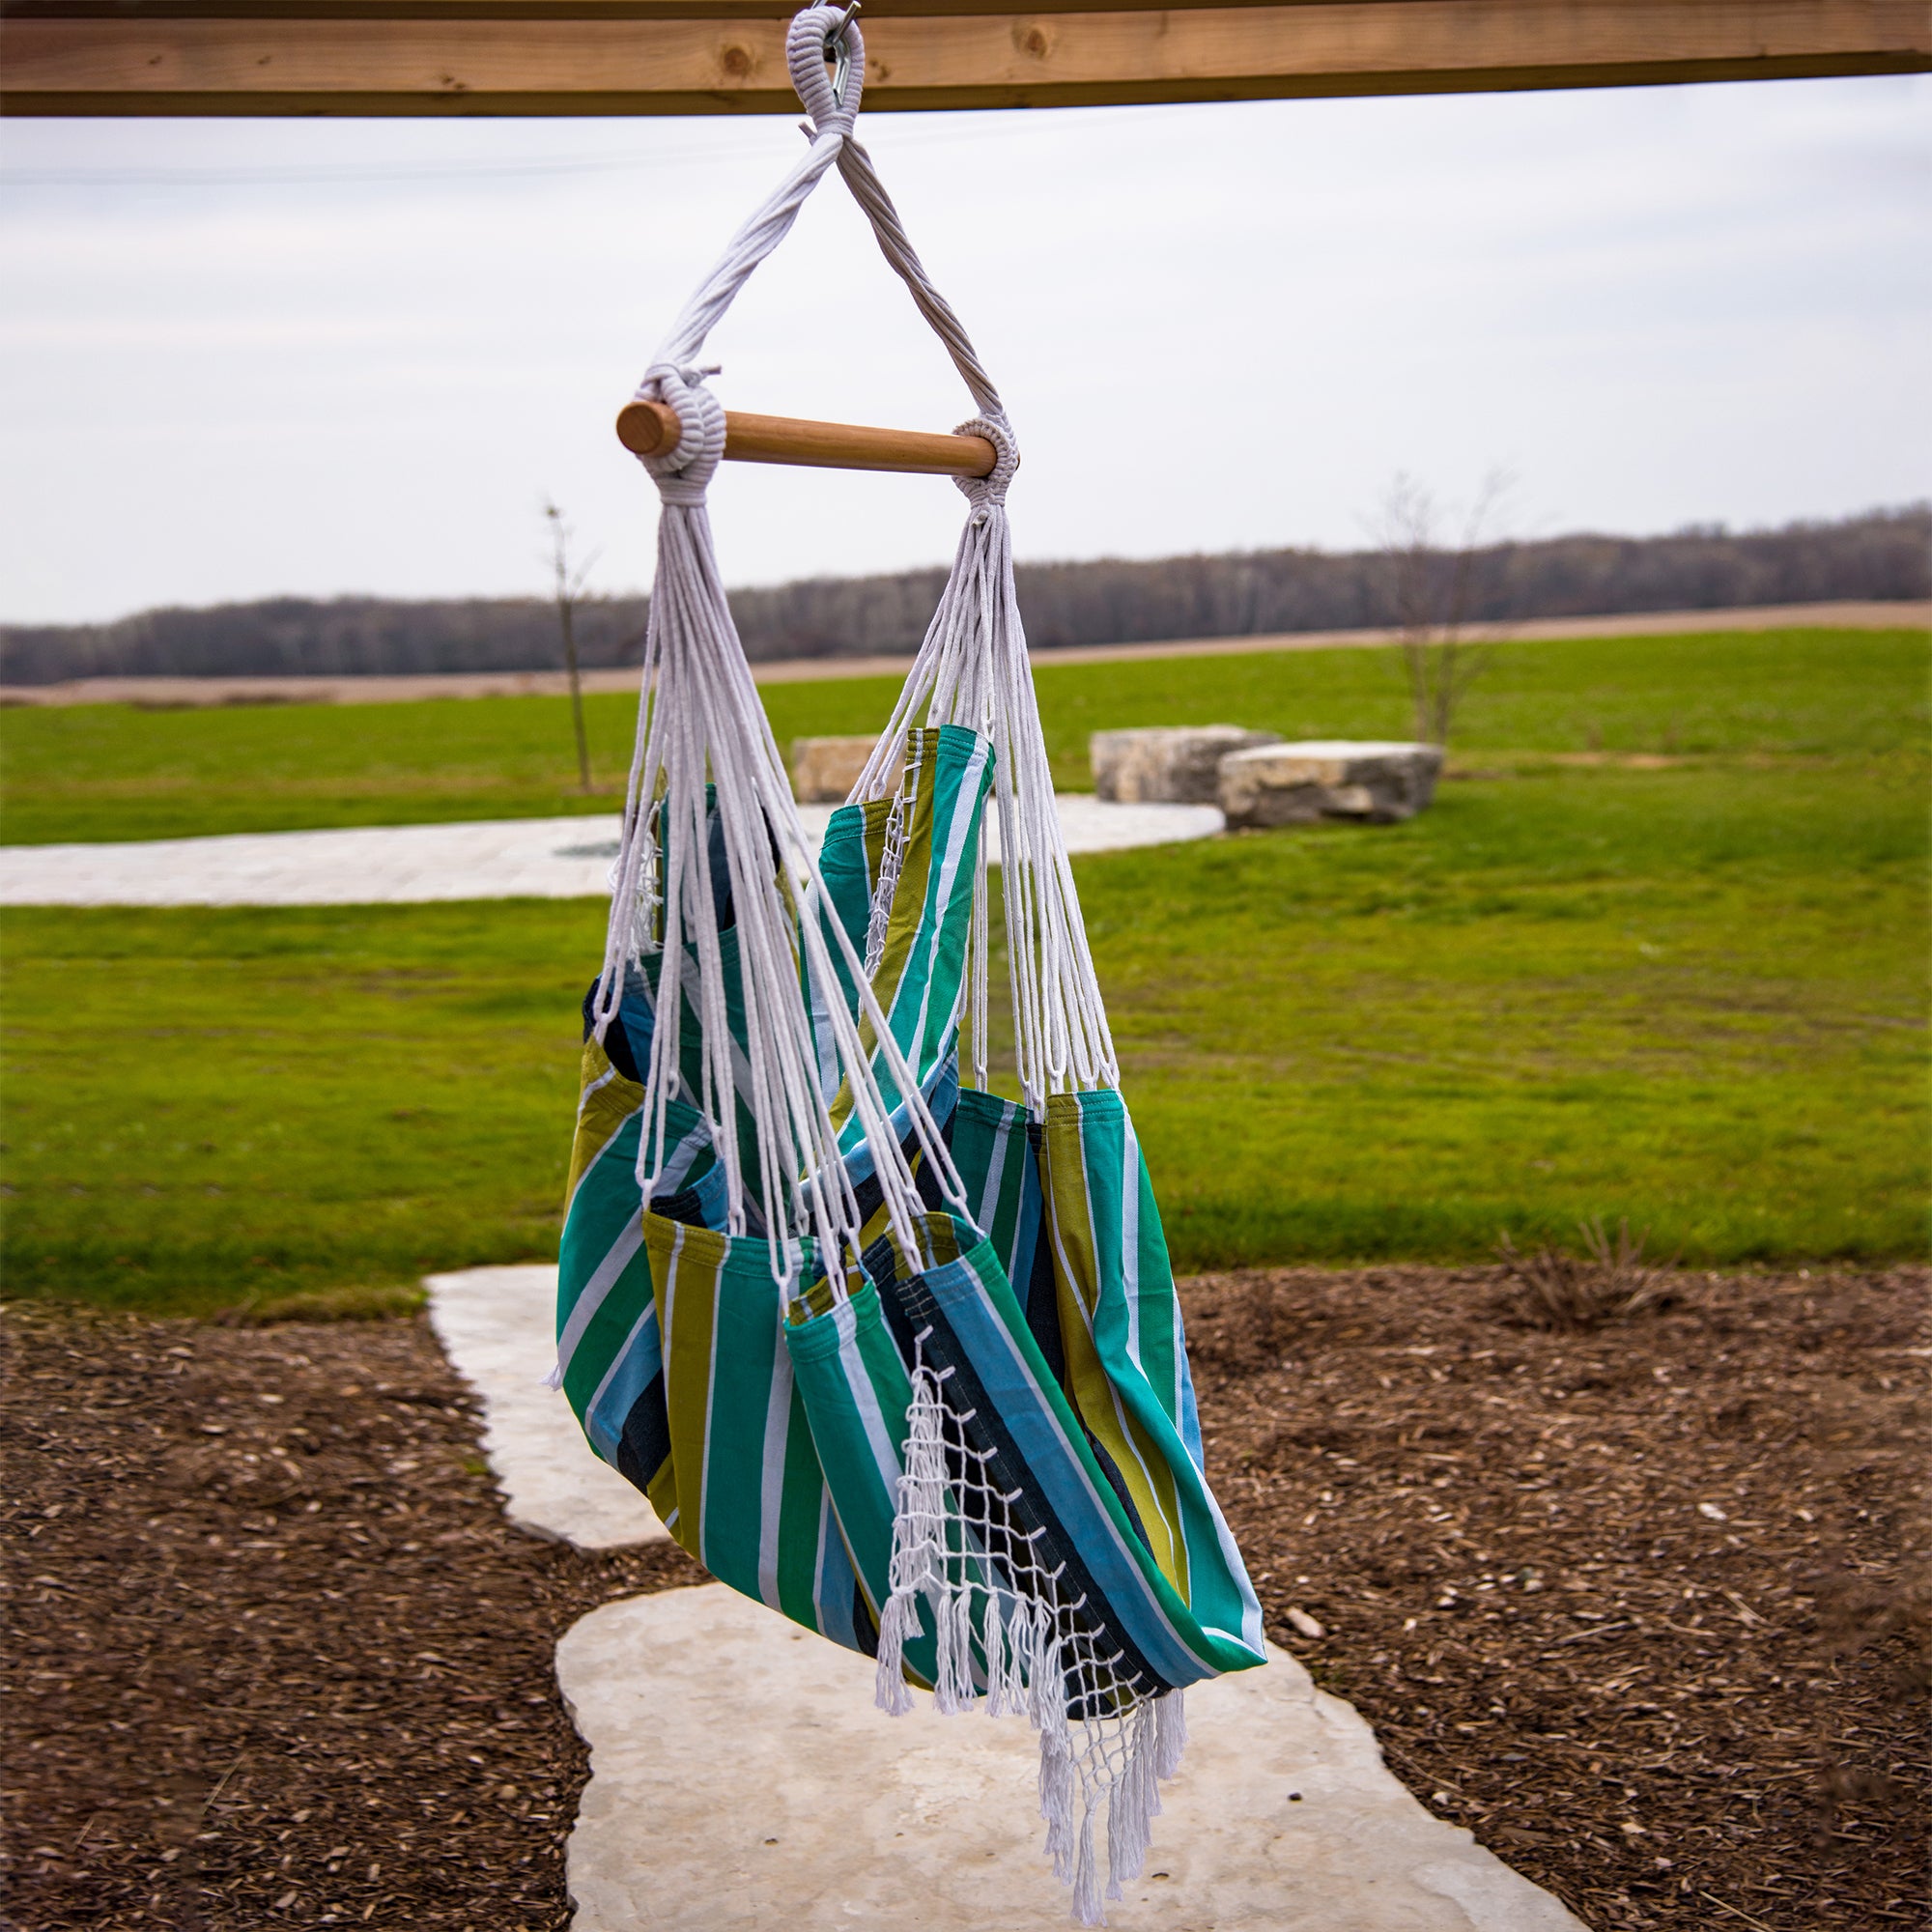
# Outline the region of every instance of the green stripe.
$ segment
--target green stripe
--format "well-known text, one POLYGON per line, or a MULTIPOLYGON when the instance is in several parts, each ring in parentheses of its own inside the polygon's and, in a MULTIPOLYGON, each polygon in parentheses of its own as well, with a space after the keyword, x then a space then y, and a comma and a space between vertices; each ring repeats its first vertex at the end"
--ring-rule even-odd
POLYGON ((1043 1182, 1069 1392, 1084 1424, 1111 1456, 1135 1503, 1156 1563, 1184 1600, 1188 1594, 1188 1558, 1174 1471, 1136 1397, 1146 1388, 1125 1349, 1125 1290, 1122 1267, 1123 1122, 1115 1094, 1058 1094, 1048 1098, 1042 1148, 1043 1182))
MULTIPOLYGON (((857 1287, 850 1298, 787 1328, 785 1336, 829 1492, 857 1576, 876 1620, 889 1595, 893 1527, 911 1397, 910 1380, 884 1322, 875 1288, 868 1282, 857 1287)), ((929 1633, 906 1646, 908 1675, 929 1686, 936 1666, 936 1644, 929 1633)))
POLYGON ((782 1506, 778 1580, 781 1610, 792 1620, 813 1630, 819 1628, 816 1599, 819 1520, 826 1486, 811 1434, 804 1398, 793 1378, 790 1394, 790 1420, 786 1442, 782 1485, 782 1506))
MULTIPOLYGON (((894 1039, 922 1081, 951 1049, 957 1030, 984 800, 991 781, 991 753, 985 740, 960 727, 948 725, 908 735, 906 831, 902 866, 895 885, 882 957, 871 982, 894 1039)), ((888 1108, 903 1097, 874 1050, 877 1036, 868 1018, 860 1023, 860 1036, 888 1108)), ((849 1080, 833 1102, 832 1116, 849 1151, 858 1137, 849 1080)))

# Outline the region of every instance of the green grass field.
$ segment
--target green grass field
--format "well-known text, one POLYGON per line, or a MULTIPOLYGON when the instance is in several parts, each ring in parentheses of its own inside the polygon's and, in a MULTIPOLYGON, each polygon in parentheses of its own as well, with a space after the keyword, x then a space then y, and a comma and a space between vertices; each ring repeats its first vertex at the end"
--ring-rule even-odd
MULTIPOLYGON (((1179 1264, 1486 1256, 1498 1236, 1570 1237, 1582 1215, 1627 1216, 1663 1252, 1709 1264, 1922 1254, 1930 1167, 1925 1066, 1927 663, 1922 636, 1815 633, 1509 646, 1471 713, 1460 758, 1474 771, 1409 825, 1264 834, 1083 861, 1078 875, 1134 1107, 1179 1264), (1663 770, 1559 762, 1591 748, 1677 753, 1663 770)), ((424 1268, 553 1256, 574 1090, 577 1002, 601 948, 601 907, 587 901, 219 912, 16 911, 5 916, 7 1291, 185 1310, 388 1306, 424 1268)), ((86 837, 566 809, 545 739, 562 707, 526 699, 384 707, 145 714, 110 709, 5 715, 10 837, 86 837)), ((1044 668, 1040 693, 1065 775, 1094 726, 1225 718, 1313 736, 1399 730, 1400 698, 1382 653, 1340 652, 1044 668)), ((769 694, 780 734, 876 724, 891 692, 869 683, 781 687, 769 694)), ((614 764, 615 721, 599 710, 600 740, 614 764)))
MULTIPOLYGON (((0 709, 0 780, 6 842, 34 843, 615 810, 614 798, 578 793, 568 704, 562 698, 497 698, 359 706, 287 705, 146 712, 121 706, 0 709)), ((1926 709, 1924 636, 1918 632, 1795 632, 1503 644, 1470 700, 1457 750, 1849 756, 1923 741, 1926 709)), ((1296 736, 1406 737, 1406 710, 1390 651, 1332 650, 1037 668, 1037 686, 1059 785, 1088 789, 1087 734, 1113 725, 1233 722, 1296 736)), ((875 678, 768 686, 765 700, 778 737, 876 730, 887 721, 898 683, 875 678)), ((585 700, 595 772, 613 788, 628 766, 636 700, 607 696, 585 700)))

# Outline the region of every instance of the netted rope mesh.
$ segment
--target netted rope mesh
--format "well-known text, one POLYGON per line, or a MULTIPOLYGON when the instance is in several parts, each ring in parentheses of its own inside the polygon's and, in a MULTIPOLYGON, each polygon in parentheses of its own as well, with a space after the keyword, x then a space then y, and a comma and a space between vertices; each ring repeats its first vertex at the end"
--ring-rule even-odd
POLYGON ((1090 1612, 1088 1599, 1066 1583, 1065 1562, 1050 1568, 1037 1548, 1045 1526, 1030 1520, 1025 1484, 973 1427, 978 1411, 949 1402, 952 1367, 935 1368, 923 1355, 930 1325, 915 1331, 912 1405, 891 1566, 891 1594, 881 1624, 875 1692, 879 1707, 897 1715, 913 1707, 899 1664, 923 1605, 937 1636, 936 1708, 944 1714, 971 1710, 982 1690, 989 1716, 1025 1715, 1040 1737, 1038 1793, 1048 1853, 1059 1880, 1073 1887, 1072 1917, 1083 1925, 1105 1922, 1094 1824, 1104 1804, 1107 1822, 1106 1898, 1141 1873, 1159 1810, 1158 1782, 1178 1771, 1185 1739, 1182 1693, 1147 1679, 1090 1612))
MULTIPOLYGON (((681 435, 669 453, 641 459, 663 498, 638 729, 593 1024, 601 1040, 635 977, 658 965, 638 1173, 646 1203, 668 1182, 667 1109, 675 1097, 698 1109, 724 1171, 728 1234, 763 1233, 781 1290, 799 1294, 817 1266, 843 1299, 863 1223, 831 1107, 842 1084, 870 1151, 895 1245, 917 1267, 923 1211, 908 1148, 915 1148, 948 1202, 967 1218, 964 1192, 941 1133, 870 987, 905 832, 908 741, 916 723, 962 724, 992 741, 1017 1076, 1032 1110, 1052 1094, 1117 1085, 1118 1070, 1058 818, 1014 587, 1005 496, 1019 455, 1002 402, 956 315, 931 283, 853 126, 864 87, 865 43, 849 13, 819 5, 797 14, 786 37, 790 72, 808 115, 808 152, 741 229, 682 312, 637 391, 674 410, 681 435), (830 902, 737 634, 717 564, 704 495, 724 451, 724 415, 698 360, 710 332, 834 165, 869 219, 882 252, 951 355, 979 412, 959 429, 992 440, 998 459, 988 477, 957 479, 972 506, 950 577, 896 709, 852 796, 894 799, 885 865, 862 958, 830 902), (837 1066, 822 1066, 800 980, 801 956, 813 985, 835 985, 834 956, 858 993, 859 1013, 823 1000, 837 1066), (728 887, 744 1037, 731 1033, 719 887, 728 887), (903 1145, 868 1053, 867 1036, 905 1117, 903 1145), (836 93, 826 60, 841 43, 849 63, 836 93), (755 1172, 747 1173, 738 1122, 748 1118, 755 1172), (696 1075, 685 1059, 687 1014, 696 1024, 696 1075)), ((1040 1798, 1049 1852, 1083 1924, 1103 1917, 1094 1823, 1107 1806, 1107 1895, 1140 1872, 1161 1779, 1177 1769, 1184 1731, 1179 1693, 1142 1677, 1038 1547, 1024 1482, 947 1391, 952 1371, 925 1358, 930 1326, 915 1327, 908 1424, 880 1639, 877 1701, 895 1714, 910 1706, 899 1661, 923 1613, 938 1639, 937 1708, 1027 1716, 1041 1737, 1040 1798)), ((990 920, 982 838, 969 932, 968 1026, 978 1085, 987 1086, 990 920)))

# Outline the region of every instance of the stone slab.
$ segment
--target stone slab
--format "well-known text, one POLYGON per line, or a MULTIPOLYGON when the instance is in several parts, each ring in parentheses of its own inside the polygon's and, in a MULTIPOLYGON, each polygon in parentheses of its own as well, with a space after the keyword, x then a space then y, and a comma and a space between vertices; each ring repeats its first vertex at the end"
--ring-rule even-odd
POLYGON ((1220 802, 1231 828, 1266 828, 1334 819, 1387 823, 1407 819, 1431 804, 1443 760, 1442 748, 1432 744, 1381 741, 1296 741, 1237 750, 1221 759, 1217 776, 1220 802))
POLYGON ((1279 734, 1226 724, 1199 726, 1111 729, 1090 735, 1090 761, 1098 800, 1129 804, 1169 803, 1210 805, 1218 803, 1217 777, 1221 761, 1233 753, 1277 743, 1279 734))
MULTIPOLYGON (((750 1932, 750 1928, 918 1927, 920 1932, 1043 1932, 1067 1924, 1068 1899, 1040 1854, 1036 1739, 1022 1719, 935 1716, 924 1697, 911 1716, 894 1720, 872 1707, 872 1665, 716 1584, 611 1603, 579 1621, 558 1646, 558 1682, 592 1760, 567 1859, 576 1932, 750 1932)), ((1579 1921, 1552 1898, 1419 1804, 1384 1768, 1369 1726, 1347 1705, 1319 1691, 1291 1656, 1272 1649, 1270 1666, 1188 1691, 1189 1743, 1179 1776, 1166 1787, 1145 1875, 1107 1910, 1113 1927, 1185 1932, 1583 1932, 1579 1921)))
POLYGON ((876 736, 818 736, 794 739, 789 749, 789 766, 794 795, 801 802, 843 804, 876 749, 876 736))
POLYGON ((479 1393, 485 1409, 484 1450, 504 1495, 508 1520, 530 1533, 594 1550, 666 1540, 668 1533, 643 1496, 592 1452, 564 1395, 544 1385, 555 1358, 554 1317, 557 1272, 554 1265, 480 1267, 427 1277, 432 1325, 454 1367, 479 1393))
MULTIPOLYGON (((419 902, 526 896, 555 898, 606 895, 620 827, 617 816, 588 816, 224 836, 183 839, 0 847, 0 905, 295 905, 419 902)), ((1208 838, 1223 829, 1222 813, 1213 806, 1118 805, 1072 793, 1058 799, 1064 837, 1074 855, 1208 838)), ((832 807, 806 805, 799 809, 809 837, 821 839, 832 807)))

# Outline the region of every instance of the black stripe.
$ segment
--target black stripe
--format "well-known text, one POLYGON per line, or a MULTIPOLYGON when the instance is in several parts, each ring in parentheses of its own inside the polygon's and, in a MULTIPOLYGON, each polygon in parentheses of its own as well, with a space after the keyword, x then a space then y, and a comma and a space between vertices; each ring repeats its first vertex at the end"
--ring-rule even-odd
MULTIPOLYGON (((1066 1566, 1056 1587, 1066 1604, 1087 1598, 1077 1621, 1092 1634, 1102 1654, 1117 1649, 1123 1653, 1114 1669, 1147 1695, 1171 1689, 1123 1631, 1067 1530, 1044 1502, 1012 1438, 976 1373, 963 1346, 921 1276, 899 1279, 889 1241, 883 1239, 867 1252, 867 1268, 879 1290, 882 1309, 898 1350, 909 1366, 914 1356, 913 1335, 929 1328, 920 1347, 927 1363, 954 1372, 941 1383, 944 1401, 956 1417, 974 1413, 961 1430, 973 1450, 991 1453, 984 1464, 985 1477, 1002 1494, 1020 1490, 1010 1506, 993 1500, 993 1555, 1009 1576, 1011 1544, 1041 1530, 1033 1547, 1036 1559, 1048 1571, 1066 1566)), ((1070 1719, 1110 1714, 1075 1695, 1067 1705, 1070 1719)))
POLYGON ((617 1442, 617 1468, 636 1489, 643 1492, 670 1457, 671 1449, 663 1372, 659 1372, 639 1395, 627 1415, 617 1442))
POLYGON ((852 1626, 858 1649, 865 1656, 876 1660, 878 1652, 878 1630, 869 1605, 862 1588, 855 1579, 853 1588, 852 1626))
MULTIPOLYGON (((1066 1385, 1065 1352, 1059 1313, 1050 1211, 1042 1186, 1038 1224, 1029 1280, 1026 1284, 1024 1309, 1027 1323, 1055 1381, 1065 1389, 1066 1385)), ((1028 1122, 1029 1147, 1037 1174, 1040 1172, 1040 1151, 1043 1142, 1043 1128, 1038 1122, 1028 1122)))
POLYGON ((695 1185, 667 1196, 653 1196, 648 1205, 648 1211, 663 1218, 695 1228, 701 1228, 710 1231, 699 1187, 695 1185))
MULTIPOLYGON (((634 1083, 642 1084, 635 1043, 628 1030, 621 1006, 606 1031, 603 1045, 608 1058, 618 1074, 634 1083)), ((592 982, 582 1003, 582 1039, 586 1044, 594 1036, 593 1008, 600 980, 592 982)), ((644 1028, 643 1049, 648 1053, 650 1035, 648 1023, 644 1028)), ((648 1022, 648 1008, 644 1016, 648 1022)))

